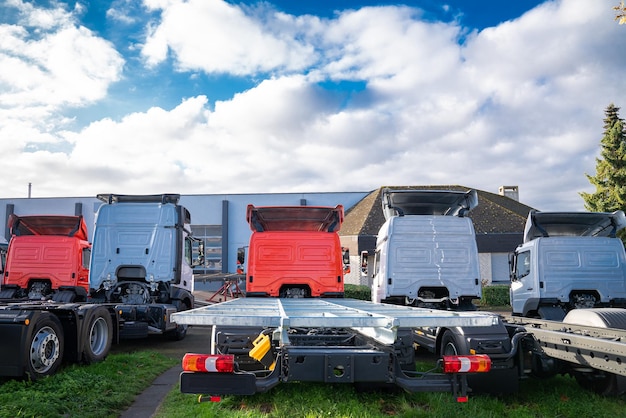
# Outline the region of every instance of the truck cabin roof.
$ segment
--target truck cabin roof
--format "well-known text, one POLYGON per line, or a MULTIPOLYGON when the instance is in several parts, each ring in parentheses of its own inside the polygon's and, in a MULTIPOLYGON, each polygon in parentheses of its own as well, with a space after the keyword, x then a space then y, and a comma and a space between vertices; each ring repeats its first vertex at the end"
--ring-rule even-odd
POLYGON ((12 235, 16 236, 31 235, 50 235, 75 237, 82 240, 87 240, 88 234, 85 222, 82 216, 48 215, 40 215, 20 216, 13 214, 9 217, 8 224, 12 235))
POLYGON ((573 236, 615 237, 616 232, 626 227, 626 217, 623 211, 616 211, 611 213, 605 212, 543 212, 531 210, 528 216, 525 227, 524 236, 524 243, 539 237, 573 236))
POLYGON ((386 219, 396 216, 413 215, 433 215, 454 216, 463 217, 478 205, 478 198, 476 190, 472 189, 465 192, 461 191, 445 190, 412 190, 408 189, 394 190, 385 187, 382 191, 382 208, 386 219))
POLYGON ((251 204, 247 206, 247 213, 246 218, 252 231, 260 232, 267 231, 311 231, 338 232, 344 219, 344 210, 342 205, 338 205, 334 207, 318 206, 270 206, 256 207, 251 204))
POLYGON ((100 200, 108 204, 125 202, 136 203, 158 203, 165 204, 170 203, 177 205, 180 199, 180 194, 166 194, 144 195, 132 195, 110 194, 98 194, 96 197, 100 200))
POLYGON ((187 224, 191 224, 191 216, 189 211, 184 207, 178 204, 180 198, 180 194, 131 195, 109 194, 98 194, 96 197, 103 202, 109 205, 119 203, 155 203, 164 205, 167 204, 171 204, 175 206, 179 212, 180 222, 187 224))

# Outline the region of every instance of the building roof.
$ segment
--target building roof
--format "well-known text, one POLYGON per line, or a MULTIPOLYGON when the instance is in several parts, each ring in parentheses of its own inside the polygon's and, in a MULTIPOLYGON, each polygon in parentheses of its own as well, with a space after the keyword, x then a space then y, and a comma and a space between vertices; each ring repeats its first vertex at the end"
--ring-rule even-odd
MULTIPOLYGON (((478 194, 478 206, 467 215, 472 219, 477 234, 503 234, 508 233, 523 234, 526 220, 529 212, 533 208, 508 197, 476 189, 478 194)), ((385 221, 382 209, 381 190, 385 187, 392 189, 441 190, 449 190, 466 191, 472 188, 458 185, 429 185, 427 186, 384 186, 371 192, 355 205, 347 210, 344 223, 340 232, 341 236, 352 235, 376 235, 379 229, 385 221)))

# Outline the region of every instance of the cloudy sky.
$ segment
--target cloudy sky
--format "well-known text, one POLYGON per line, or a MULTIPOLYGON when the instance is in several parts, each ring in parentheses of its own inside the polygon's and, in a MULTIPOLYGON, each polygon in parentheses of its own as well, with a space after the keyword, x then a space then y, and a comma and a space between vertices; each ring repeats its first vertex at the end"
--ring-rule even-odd
POLYGON ((605 109, 611 102, 622 109, 619 116, 626 117, 626 26, 614 22, 616 0, 505 1, 415 0, 405 2, 330 0, 223 1, 217 0, 114 0, 44 1, 2 0, 0 7, 0 145, 2 160, 0 198, 27 197, 30 182, 32 197, 93 196, 99 193, 143 194, 154 193, 210 194, 239 193, 367 191, 386 185, 461 185, 496 193, 500 185, 519 185, 521 201, 540 210, 584 210, 580 191, 593 191, 584 173, 594 174, 605 109))

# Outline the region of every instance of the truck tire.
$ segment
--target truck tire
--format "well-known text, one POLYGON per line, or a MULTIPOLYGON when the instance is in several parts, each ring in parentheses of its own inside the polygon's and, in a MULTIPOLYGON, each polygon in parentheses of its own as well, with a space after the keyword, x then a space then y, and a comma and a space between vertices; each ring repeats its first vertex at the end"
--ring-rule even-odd
POLYGON ((102 307, 95 308, 87 325, 85 337, 83 345, 83 362, 87 364, 103 361, 107 356, 111 348, 113 332, 112 321, 111 316, 106 308, 102 307))
MULTIPOLYGON (((166 334, 167 338, 173 341, 178 341, 183 340, 186 336, 189 325, 177 324, 176 329, 172 331, 168 331, 166 334)), ((178 301, 175 304, 178 312, 184 311, 190 309, 184 302, 178 301)))
POLYGON ((188 325, 177 324, 176 330, 170 331, 166 334, 167 338, 173 341, 178 341, 183 340, 186 336, 188 328, 188 325))
MULTIPOLYGON (((505 395, 516 393, 518 389, 518 370, 516 366, 512 366, 495 370, 493 369, 487 373, 468 374, 467 381, 472 393, 478 394, 505 395)), ((442 337, 440 349, 440 355, 465 355, 470 354, 470 350, 465 338, 460 333, 453 330, 446 330, 442 337)))
POLYGON ((625 378, 611 373, 596 370, 591 372, 574 372, 574 378, 581 387, 588 390, 604 396, 618 396, 623 394, 625 390, 625 378))
POLYGON ((464 341, 459 334, 450 330, 446 330, 442 337, 441 344, 440 355, 460 355, 469 354, 469 351, 464 341))
POLYGON ((54 374, 60 366, 62 362, 64 351, 64 337, 62 327, 57 317, 49 312, 42 312, 33 325, 33 331, 28 342, 24 348, 25 352, 25 356, 28 360, 26 367, 26 375, 32 380, 36 380, 42 377, 54 374))

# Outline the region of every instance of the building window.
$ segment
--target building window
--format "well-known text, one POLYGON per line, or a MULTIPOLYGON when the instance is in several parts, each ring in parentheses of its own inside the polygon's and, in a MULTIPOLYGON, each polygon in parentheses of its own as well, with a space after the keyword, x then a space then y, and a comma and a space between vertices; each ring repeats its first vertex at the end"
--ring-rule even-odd
MULTIPOLYGON (((222 229, 221 225, 191 225, 192 234, 194 237, 202 240, 204 245, 204 263, 194 268, 194 273, 199 274, 207 274, 221 272, 222 270, 222 237, 221 235, 222 229)), ((196 254, 197 249, 194 249, 193 259, 197 259, 199 254, 196 254)))

